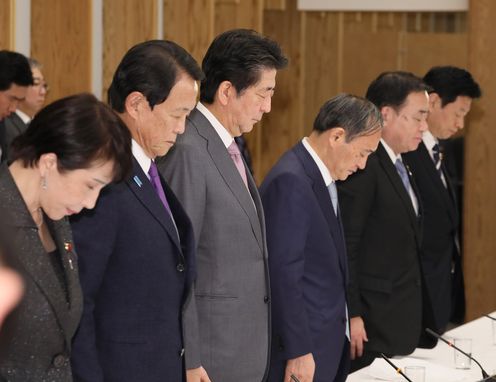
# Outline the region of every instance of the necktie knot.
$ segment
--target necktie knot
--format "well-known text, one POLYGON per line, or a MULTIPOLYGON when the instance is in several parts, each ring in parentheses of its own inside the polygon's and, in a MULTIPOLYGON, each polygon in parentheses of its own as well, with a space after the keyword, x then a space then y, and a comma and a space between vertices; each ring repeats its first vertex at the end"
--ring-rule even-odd
POLYGON ((170 206, 166 197, 165 192, 161 183, 156 164, 153 160, 151 163, 148 173, 150 177, 150 180, 154 189, 162 203, 171 217, 172 217, 170 206))
POLYGON ((156 165, 154 161, 151 161, 151 164, 148 173, 149 174, 151 179, 155 181, 159 176, 158 174, 158 170, 156 165))
POLYGON ((409 192, 410 188, 410 183, 407 171, 405 166, 400 158, 398 158, 395 163, 395 166, 399 175, 400 175, 402 181, 404 185, 406 190, 409 192))
POLYGON ((248 188, 247 178, 246 171, 241 155, 241 153, 238 146, 237 147, 237 143, 233 140, 233 141, 227 149, 245 185, 248 188))
POLYGON ((331 199, 334 211, 336 216, 338 216, 338 197, 337 188, 335 183, 334 181, 329 184, 328 189, 331 199))
POLYGON ((228 148, 228 151, 230 155, 241 155, 241 153, 237 144, 236 141, 233 140, 233 141, 228 148))
POLYGON ((441 164, 443 155, 442 152, 441 147, 436 143, 432 148, 433 155, 433 159, 435 164, 436 169, 439 171, 441 170, 441 164))

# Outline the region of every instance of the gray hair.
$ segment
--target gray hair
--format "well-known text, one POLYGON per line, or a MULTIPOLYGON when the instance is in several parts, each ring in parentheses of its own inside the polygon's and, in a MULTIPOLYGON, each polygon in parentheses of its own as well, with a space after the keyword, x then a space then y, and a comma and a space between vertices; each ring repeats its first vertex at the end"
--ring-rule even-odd
POLYGON ((344 129, 346 134, 346 143, 359 136, 370 135, 383 128, 383 122, 381 114, 377 107, 371 102, 366 99, 361 97, 343 93, 336 96, 324 103, 319 112, 314 122, 313 130, 321 133, 331 129, 339 127, 344 129))
POLYGON ((38 69, 41 70, 43 66, 39 61, 33 58, 28 58, 29 65, 32 70, 34 69, 38 69))

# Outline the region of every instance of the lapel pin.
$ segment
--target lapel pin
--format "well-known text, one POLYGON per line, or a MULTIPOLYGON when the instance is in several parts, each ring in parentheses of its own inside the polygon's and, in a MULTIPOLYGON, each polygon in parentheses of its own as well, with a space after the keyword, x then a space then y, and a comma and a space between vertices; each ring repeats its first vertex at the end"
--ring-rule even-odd
POLYGON ((73 247, 71 242, 64 242, 64 249, 69 253, 68 262, 69 260, 69 265, 72 271, 73 270, 74 270, 72 259, 71 259, 70 255, 72 252, 73 247))
POLYGON ((137 187, 140 187, 141 189, 142 183, 138 176, 136 174, 133 178, 134 182, 139 186, 137 187))

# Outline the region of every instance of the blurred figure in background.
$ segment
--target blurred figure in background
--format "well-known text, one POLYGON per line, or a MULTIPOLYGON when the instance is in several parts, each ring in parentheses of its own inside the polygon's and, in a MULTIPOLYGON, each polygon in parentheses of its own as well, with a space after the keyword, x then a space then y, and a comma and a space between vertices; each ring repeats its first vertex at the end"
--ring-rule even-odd
POLYGON ((28 60, 32 72, 33 80, 33 84, 27 88, 25 98, 19 102, 16 111, 6 118, 4 122, 5 126, 5 140, 7 151, 6 155, 8 158, 8 149, 14 138, 21 134, 26 130, 28 125, 38 111, 43 107, 48 90, 48 86, 41 71, 42 67, 40 63, 34 59, 30 58, 28 60))
POLYGON ((7 147, 5 126, 3 120, 17 110, 18 105, 25 97, 28 86, 33 85, 32 73, 27 58, 21 54, 3 49, 0 53, 0 162, 7 160, 7 147))

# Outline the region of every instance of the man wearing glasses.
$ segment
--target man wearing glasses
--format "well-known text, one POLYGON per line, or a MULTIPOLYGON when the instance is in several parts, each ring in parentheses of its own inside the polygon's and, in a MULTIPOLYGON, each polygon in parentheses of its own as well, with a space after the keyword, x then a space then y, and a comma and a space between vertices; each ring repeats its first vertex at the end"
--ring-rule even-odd
POLYGON ((28 86, 33 84, 32 74, 26 57, 19 53, 5 50, 0 51, 0 162, 7 160, 7 146, 5 126, 3 120, 17 109, 18 105, 25 97, 28 86))
POLYGON ((28 60, 31 70, 33 78, 33 85, 29 86, 27 89, 25 98, 19 102, 18 106, 15 112, 5 119, 5 138, 7 150, 14 138, 15 138, 26 130, 28 125, 35 115, 43 106, 49 89, 42 72, 42 65, 35 59, 29 58, 28 60))

